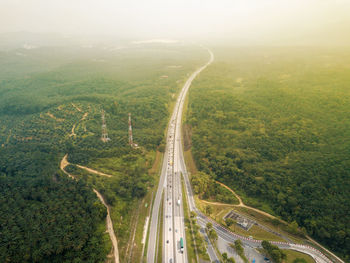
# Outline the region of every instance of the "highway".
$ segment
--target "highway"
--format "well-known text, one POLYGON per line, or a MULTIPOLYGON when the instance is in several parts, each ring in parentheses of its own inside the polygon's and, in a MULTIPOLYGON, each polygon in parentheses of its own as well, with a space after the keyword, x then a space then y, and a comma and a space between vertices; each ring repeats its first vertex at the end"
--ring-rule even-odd
MULTIPOLYGON (((207 48, 210 57, 207 63, 192 73, 184 85, 179 95, 172 115, 168 127, 167 140, 162 169, 159 183, 152 210, 149 239, 148 243, 147 262, 154 263, 158 252, 157 240, 159 221, 159 211, 163 192, 164 193, 163 222, 163 227, 162 262, 187 262, 186 240, 185 236, 183 204, 182 199, 186 196, 182 194, 181 176, 183 176, 187 200, 190 211, 196 212, 197 216, 197 221, 208 244, 207 249, 211 262, 219 262, 217 255, 206 236, 204 230, 208 222, 211 222, 220 239, 226 242, 226 248, 237 239, 241 239, 245 249, 257 251, 255 249, 261 247, 261 241, 240 236, 231 232, 203 214, 196 207, 194 197, 183 156, 182 137, 181 131, 183 107, 186 95, 192 82, 198 75, 203 70, 213 62, 215 55, 207 48), (180 248, 180 239, 183 238, 184 246, 183 252, 180 248)), ((317 263, 330 263, 332 262, 319 251, 308 246, 299 245, 283 242, 271 242, 282 249, 293 249, 307 254, 314 258, 317 263)), ((256 259, 256 262, 262 262, 262 260, 256 259)), ((254 256, 258 253, 254 252, 254 256)))
POLYGON ((181 180, 181 175, 183 170, 182 157, 180 154, 182 152, 181 137, 181 123, 184 100, 188 90, 194 78, 213 61, 212 53, 210 60, 203 66, 193 72, 184 85, 176 102, 168 127, 165 151, 161 174, 151 213, 150 225, 147 254, 147 263, 153 263, 157 260, 159 236, 160 234, 158 230, 159 226, 159 212, 163 195, 163 227, 162 238, 163 242, 162 247, 162 262, 187 262, 186 240, 185 235, 182 187, 181 180), (181 238, 183 242, 183 250, 180 245, 180 243, 181 238))

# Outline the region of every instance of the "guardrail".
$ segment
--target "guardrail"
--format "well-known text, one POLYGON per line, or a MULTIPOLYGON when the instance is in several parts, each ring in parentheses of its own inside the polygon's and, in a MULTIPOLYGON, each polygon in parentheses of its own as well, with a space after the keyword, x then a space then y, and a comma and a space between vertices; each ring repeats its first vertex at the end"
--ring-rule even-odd
MULTIPOLYGON (((238 234, 234 233, 220 224, 216 222, 216 221, 208 217, 201 212, 197 210, 197 217, 210 222, 222 231, 227 232, 231 235, 239 239, 241 239, 261 245, 262 240, 258 240, 238 235, 238 234)), ((285 245, 291 248, 291 249, 295 248, 299 248, 301 250, 310 250, 319 257, 321 257, 325 262, 330 263, 334 263, 326 257, 323 253, 313 247, 306 245, 292 243, 275 241, 270 241, 271 244, 278 245, 285 245)), ((322 261, 321 261, 316 258, 314 258, 317 263, 322 263, 322 261)))

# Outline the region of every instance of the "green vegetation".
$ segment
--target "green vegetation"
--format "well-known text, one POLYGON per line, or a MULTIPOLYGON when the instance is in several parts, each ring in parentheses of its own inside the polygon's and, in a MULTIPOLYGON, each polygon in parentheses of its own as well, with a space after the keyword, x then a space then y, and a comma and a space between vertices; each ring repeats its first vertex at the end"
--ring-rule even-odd
POLYGON ((212 223, 208 222, 205 229, 206 232, 210 242, 215 251, 218 256, 219 260, 224 261, 226 257, 227 260, 227 254, 225 255, 221 254, 217 246, 218 235, 213 227, 212 223))
POLYGON ((184 220, 185 221, 186 241, 188 261, 191 262, 197 262, 197 255, 199 260, 210 260, 206 250, 206 245, 203 237, 200 232, 200 228, 197 223, 196 217, 196 213, 193 211, 190 212, 188 207, 187 198, 185 190, 185 185, 182 179, 182 190, 185 195, 183 198, 184 210, 185 217, 184 220))
POLYGON ((290 223, 294 222, 292 231, 306 232, 326 246, 349 260, 350 250, 349 208, 350 200, 350 164, 349 160, 350 140, 350 73, 348 65, 350 61, 350 50, 335 51, 330 49, 292 48, 219 48, 213 51, 216 55, 216 61, 195 80, 189 94, 189 102, 186 119, 187 133, 191 135, 191 150, 198 169, 215 180, 223 182, 241 195, 246 203, 277 215, 290 223))
POLYGON ((104 262, 105 256, 108 251, 108 241, 104 244, 105 229, 98 226, 104 225, 106 213, 104 206, 97 200, 95 194, 87 187, 85 183, 73 181, 55 173, 52 177, 46 177, 26 178, 1 175, 0 180, 0 201, 0 231, 1 235, 0 256, 0 262, 71 262, 71 258, 76 258, 86 262, 104 262))
MULTIPOLYGON (((31 50, 19 49, 0 53, 0 136, 0 160, 1 200, 8 200, 0 203, 0 262, 104 262, 111 246, 104 232, 105 209, 92 191, 93 186, 103 195, 111 209, 111 216, 118 241, 121 262, 125 262, 134 211, 139 207, 140 201, 156 182, 156 173, 148 173, 156 157, 156 150, 164 144, 164 132, 172 105, 177 93, 187 74, 203 61, 205 52, 189 46, 159 46, 155 52, 154 46, 138 46, 116 51, 109 48, 99 47, 88 49, 73 47, 42 47, 31 50), (65 169, 78 178, 77 183, 58 170, 60 162, 66 153, 71 164, 65 169), (133 148, 128 145, 128 112, 132 114, 134 141, 141 147, 133 148), (110 142, 106 143, 101 142, 101 113, 104 109, 110 142), (96 175, 76 166, 81 165, 112 175, 108 177, 96 175), (16 51, 24 54, 19 60, 16 51)), ((136 249, 143 249, 139 243, 136 249)))
POLYGON ((211 180, 210 176, 202 172, 198 172, 200 173, 193 174, 191 177, 191 183, 194 190, 194 193, 198 195, 200 197, 199 198, 211 201, 215 201, 224 203, 233 204, 238 204, 238 201, 232 193, 227 189, 223 187, 218 184, 212 179, 211 180))
POLYGON ((200 232, 200 228, 197 223, 194 217, 192 215, 191 217, 192 233, 194 237, 196 246, 196 250, 199 255, 199 258, 203 260, 208 260, 210 259, 208 254, 207 253, 206 244, 202 235, 200 232))
POLYGON ((273 245, 267 241, 263 240, 265 241, 262 241, 262 246, 266 254, 271 258, 273 262, 278 263, 282 263, 287 257, 283 250, 279 249, 277 246, 273 245))
POLYGON ((228 228, 237 222, 234 221, 236 220, 234 220, 231 218, 226 218, 225 221, 225 223, 228 228))
POLYGON ((209 222, 208 224, 207 222, 206 228, 208 235, 208 236, 212 241, 216 242, 218 238, 218 236, 215 230, 212 225, 213 224, 209 222))
MULTIPOLYGON (((162 259, 163 243, 163 233, 164 229, 163 220, 163 214, 164 213, 160 212, 159 217, 158 226, 157 231, 158 229, 157 237, 156 256, 157 261, 158 263, 162 263, 162 259)), ((163 192, 161 200, 160 211, 162 211, 163 211, 164 207, 164 194, 163 192)))
POLYGON ((236 250, 234 251, 238 252, 237 253, 241 258, 244 262, 244 263, 248 263, 249 262, 247 258, 244 253, 244 248, 243 248, 241 240, 237 239, 238 240, 235 240, 234 244, 229 245, 236 250))
MULTIPOLYGON (((240 227, 236 223, 233 219, 228 219, 224 220, 223 217, 232 210, 233 206, 232 205, 228 205, 210 204, 208 205, 197 199, 197 207, 204 213, 205 213, 216 221, 223 226, 228 228, 232 231, 242 236, 248 237, 251 236, 255 239, 264 240, 275 241, 279 241, 284 242, 285 240, 283 238, 265 230, 258 226, 254 225, 247 231, 240 227), (205 212, 208 206, 212 212, 210 215, 205 212)), ((265 224, 269 227, 276 231, 280 231, 280 228, 276 227, 273 227, 273 225, 266 224, 266 221, 261 220, 263 224, 265 224)), ((234 210, 241 208, 241 207, 235 207, 234 210)), ((240 209, 237 211, 241 213, 240 209)), ((285 234, 284 232, 281 233, 285 234)))
POLYGON ((283 251, 286 255, 287 256, 286 263, 315 263, 315 261, 312 257, 308 255, 297 251, 291 250, 283 250, 283 251))
POLYGON ((235 261, 233 257, 229 258, 228 257, 227 253, 225 252, 221 255, 223 263, 235 263, 235 261))
POLYGON ((276 241, 285 242, 286 240, 272 233, 265 230, 258 226, 254 225, 247 231, 236 225, 235 225, 229 229, 233 230, 232 231, 240 235, 247 237, 252 237, 255 239, 261 240, 276 241))
MULTIPOLYGON (((303 243, 305 242, 305 238, 301 236, 301 232, 300 230, 297 234, 293 234, 289 232, 290 227, 287 224, 280 220, 271 218, 261 214, 253 210, 243 207, 236 207, 235 210, 236 210, 240 213, 255 220, 278 233, 282 234, 287 237, 291 240, 296 243, 303 243)), ((270 239, 266 236, 265 240, 277 241, 281 241, 283 240, 270 239)), ((263 239, 265 238, 261 238, 259 239, 263 239)))

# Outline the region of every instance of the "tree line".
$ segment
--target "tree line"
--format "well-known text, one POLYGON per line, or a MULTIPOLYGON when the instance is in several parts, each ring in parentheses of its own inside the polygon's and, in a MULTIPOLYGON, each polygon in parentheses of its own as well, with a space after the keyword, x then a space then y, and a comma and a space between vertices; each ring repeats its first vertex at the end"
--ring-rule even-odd
MULTIPOLYGON (((229 61, 230 55, 216 62, 194 82, 189 94, 189 106, 186 120, 192 134, 192 151, 196 163, 200 171, 228 185, 244 196, 251 197, 245 201, 259 208, 268 210, 299 227, 331 249, 349 260, 350 250, 350 206, 350 164, 349 160, 350 138, 349 127, 350 123, 349 72, 343 63, 331 70, 325 70, 316 62, 319 58, 310 56, 308 62, 286 63, 287 54, 277 58, 271 66, 261 66, 265 60, 257 53, 256 58, 246 57, 246 53, 234 55, 238 62, 229 61), (280 81, 279 76, 285 76, 284 71, 293 76, 280 81), (306 71, 300 72, 297 67, 305 67, 306 71), (255 75, 249 74, 253 70, 255 75)), ((194 188, 197 189, 198 182, 194 181, 194 188)))

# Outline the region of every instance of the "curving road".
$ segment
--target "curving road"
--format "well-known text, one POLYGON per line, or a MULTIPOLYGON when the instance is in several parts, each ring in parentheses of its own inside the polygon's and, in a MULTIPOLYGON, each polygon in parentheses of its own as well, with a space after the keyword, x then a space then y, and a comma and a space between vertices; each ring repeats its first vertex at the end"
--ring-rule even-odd
POLYGON ((107 230, 110 236, 111 242, 112 240, 113 249, 114 261, 115 263, 119 263, 119 257, 118 244, 116 236, 113 228, 113 224, 110 215, 110 210, 109 206, 105 203, 104 199, 100 193, 95 189, 93 189, 93 190, 104 206, 106 207, 107 211, 107 215, 106 220, 107 230))
POLYGON ((181 120, 183 109, 184 99, 191 84, 198 74, 203 70, 212 62, 214 57, 211 52, 210 60, 203 66, 193 72, 184 85, 179 95, 168 126, 167 140, 161 175, 152 210, 148 243, 147 260, 148 263, 154 263, 157 258, 158 239, 159 235, 158 229, 159 221, 159 212, 162 199, 162 195, 164 192, 163 207, 163 226, 162 262, 187 262, 186 240, 185 236, 184 219, 184 214, 182 200, 182 191, 181 176, 182 170, 181 159, 178 153, 182 151, 181 138, 181 120), (181 250, 180 243, 182 237, 184 249, 181 250))
MULTIPOLYGON (((114 263, 119 263, 119 255, 118 244, 116 236, 113 228, 113 224, 110 215, 110 209, 102 196, 97 190, 93 188, 93 190, 101 202, 106 208, 107 210, 106 223, 106 227, 112 242, 113 247, 114 263)), ((68 176, 74 180, 77 180, 76 177, 66 171, 65 168, 70 164, 67 159, 68 155, 67 153, 62 159, 60 163, 60 169, 68 176)), ((97 172, 98 174, 98 171, 94 171, 97 172)))
MULTIPOLYGON (((220 225, 213 220, 207 217, 197 209, 195 204, 194 197, 190 182, 188 176, 186 166, 184 161, 182 145, 181 129, 179 127, 179 134, 175 135, 177 136, 178 150, 175 154, 176 159, 180 164, 180 171, 183 175, 185 184, 185 189, 188 200, 189 207, 190 211, 195 211, 197 214, 197 220, 199 225, 203 228, 205 228, 207 223, 211 222, 219 237, 227 242, 227 247, 237 239, 241 239, 244 247, 249 248, 257 248, 261 247, 261 241, 247 238, 233 233, 220 225)), ((317 263, 330 263, 333 262, 324 255, 319 251, 309 246, 303 245, 299 245, 290 243, 282 242, 270 242, 283 249, 291 249, 299 251, 309 255, 314 258, 317 263)), ((185 99, 185 95, 194 77, 191 76, 185 85, 186 89, 184 95, 181 99, 182 100, 177 120, 178 122, 178 126, 181 127, 181 120, 183 104, 185 99)), ((210 251, 210 245, 207 250, 211 260, 212 261, 220 262, 219 261, 214 251, 210 251)), ((209 62, 199 70, 197 74, 206 67, 214 61, 214 56, 212 52, 208 49, 210 56, 209 62)))
MULTIPOLYGON (((213 62, 214 56, 210 50, 206 49, 210 56, 209 61, 204 65, 192 73, 184 85, 179 95, 168 127, 167 140, 161 175, 153 207, 150 228, 150 233, 148 242, 147 263, 155 263, 157 252, 159 213, 160 206, 163 192, 164 192, 163 227, 162 262, 187 262, 183 211, 182 198, 181 175, 183 176, 185 184, 185 188, 189 209, 197 213, 197 221, 205 237, 208 244, 208 253, 212 262, 220 262, 215 251, 212 247, 203 230, 208 222, 211 222, 220 239, 226 241, 226 248, 237 239, 241 239, 244 247, 248 249, 253 249, 261 247, 261 241, 247 238, 231 232, 203 214, 196 207, 192 190, 183 156, 181 128, 183 108, 186 95, 192 82, 198 75, 203 70, 213 62), (184 243, 184 253, 180 252, 179 241, 182 236, 184 243)), ((319 251, 309 246, 295 244, 283 242, 270 242, 281 248, 286 249, 293 249, 307 254, 314 258, 316 262, 321 263, 331 263, 331 261, 319 251)))

